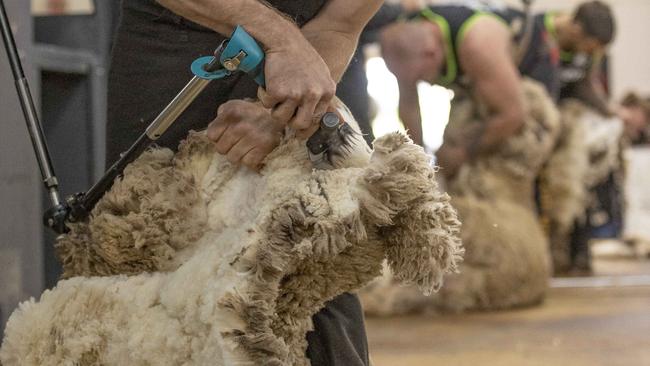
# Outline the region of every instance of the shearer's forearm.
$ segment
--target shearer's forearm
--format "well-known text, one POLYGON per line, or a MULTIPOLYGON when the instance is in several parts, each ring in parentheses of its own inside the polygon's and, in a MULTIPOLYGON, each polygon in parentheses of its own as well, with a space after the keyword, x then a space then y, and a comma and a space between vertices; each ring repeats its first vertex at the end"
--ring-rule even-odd
POLYGON ((302 29, 303 34, 325 61, 329 68, 333 79, 338 82, 346 69, 351 57, 355 52, 360 33, 370 19, 380 7, 383 1, 373 0, 330 0, 316 17, 307 23, 302 29))
POLYGON ((300 35, 300 30, 292 21, 274 9, 257 0, 238 0, 234 1, 218 0, 156 0, 163 6, 177 14, 226 36, 230 35, 237 25, 243 26, 249 34, 268 48, 278 47, 288 40, 300 35))
POLYGON ((308 31, 303 33, 305 37, 323 59, 329 68, 332 79, 338 83, 346 69, 356 49, 358 40, 358 34, 345 34, 333 32, 310 32, 308 31))
POLYGON ((407 107, 400 106, 399 111, 399 117, 412 140, 416 145, 424 146, 423 139, 423 135, 421 119, 419 108, 407 107))
POLYGON ((399 97, 398 110, 398 114, 401 121, 414 143, 423 146, 423 139, 421 115, 419 103, 419 96, 417 88, 417 81, 412 81, 402 80, 398 78, 399 97))

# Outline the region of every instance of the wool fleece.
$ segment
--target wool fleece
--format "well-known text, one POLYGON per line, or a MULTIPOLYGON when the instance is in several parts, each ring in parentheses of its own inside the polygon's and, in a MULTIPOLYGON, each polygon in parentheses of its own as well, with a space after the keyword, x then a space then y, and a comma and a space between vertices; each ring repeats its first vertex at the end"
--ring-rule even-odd
POLYGON ((565 273, 570 267, 570 236, 576 223, 586 220, 587 208, 596 208, 598 201, 592 189, 607 179, 613 173, 622 180, 624 167, 622 162, 623 122, 616 117, 604 116, 577 100, 571 99, 564 102, 560 107, 562 131, 550 158, 540 176, 541 211, 550 240, 554 271, 558 273, 565 273))
POLYGON ((288 134, 284 142, 269 156, 260 174, 231 164, 215 152, 203 132, 189 134, 176 155, 165 149, 153 148, 128 167, 122 177, 95 208, 89 222, 71 226, 72 231, 57 242, 66 277, 36 300, 24 301, 9 319, 0 355, 3 366, 58 365, 274 365, 310 365, 305 355, 307 333, 312 327, 311 317, 325 302, 346 291, 356 290, 380 274, 382 263, 385 259, 399 282, 416 285, 426 294, 441 287, 443 274, 455 271, 462 254, 457 216, 447 195, 439 191, 429 157, 405 136, 394 132, 376 140, 372 154, 359 134, 352 134, 332 161, 333 170, 313 170, 304 143, 288 134))
MULTIPOLYGON (((362 292, 362 302, 367 313, 371 315, 388 315, 423 312, 432 313, 501 309, 536 304, 543 300, 546 290, 550 267, 548 243, 537 217, 534 199, 534 180, 553 148, 559 129, 559 117, 553 103, 542 86, 531 80, 523 80, 527 112, 523 128, 491 154, 483 155, 463 165, 453 180, 447 182, 448 191, 463 223, 461 235, 466 254, 459 273, 449 276, 441 291, 430 297, 421 296, 415 288, 400 286, 387 274, 362 292)), ((465 131, 474 129, 484 122, 485 114, 481 104, 465 91, 458 91, 455 98, 445 136, 447 142, 461 141, 465 131)))

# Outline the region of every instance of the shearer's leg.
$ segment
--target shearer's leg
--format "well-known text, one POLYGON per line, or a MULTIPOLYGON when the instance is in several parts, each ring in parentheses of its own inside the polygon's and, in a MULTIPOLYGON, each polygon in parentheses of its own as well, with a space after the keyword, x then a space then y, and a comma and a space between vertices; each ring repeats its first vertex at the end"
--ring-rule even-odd
POLYGON ((369 366, 369 360, 368 349, 362 307, 356 294, 345 293, 326 303, 322 310, 313 316, 315 330, 307 334, 308 346, 307 355, 311 361, 312 366, 369 366))

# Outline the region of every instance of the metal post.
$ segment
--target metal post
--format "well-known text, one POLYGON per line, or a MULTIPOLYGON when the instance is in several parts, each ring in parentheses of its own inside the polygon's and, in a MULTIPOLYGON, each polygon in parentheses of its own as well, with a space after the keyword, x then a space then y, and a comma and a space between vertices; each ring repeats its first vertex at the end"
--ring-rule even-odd
POLYGON ((5 8, 4 1, 0 0, 0 21, 3 40, 12 71, 24 116, 27 124, 27 128, 33 145, 43 181, 48 193, 53 206, 57 206, 61 203, 60 196, 58 189, 58 183, 51 161, 40 122, 37 115, 26 77, 25 77, 5 8))

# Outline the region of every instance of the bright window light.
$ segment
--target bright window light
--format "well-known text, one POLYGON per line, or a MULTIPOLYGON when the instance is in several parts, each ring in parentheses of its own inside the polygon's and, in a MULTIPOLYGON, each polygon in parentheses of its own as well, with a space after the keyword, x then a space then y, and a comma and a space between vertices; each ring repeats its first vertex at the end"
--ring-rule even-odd
MULTIPOLYGON (((377 112, 372 124, 373 132, 376 137, 395 131, 405 131, 398 117, 398 109, 399 93, 396 78, 387 68, 381 57, 373 57, 368 59, 366 66, 368 81, 368 92, 376 104, 377 112)), ((423 123, 423 138, 427 151, 436 151, 442 143, 442 136, 449 117, 450 101, 453 97, 453 91, 437 85, 432 86, 426 83, 419 83, 418 88, 420 100, 420 106, 423 123)))

